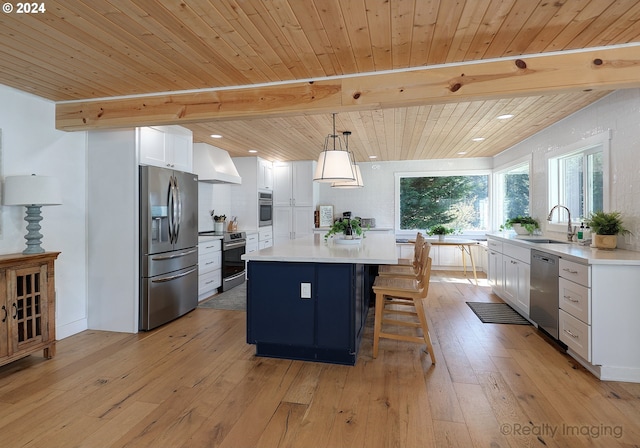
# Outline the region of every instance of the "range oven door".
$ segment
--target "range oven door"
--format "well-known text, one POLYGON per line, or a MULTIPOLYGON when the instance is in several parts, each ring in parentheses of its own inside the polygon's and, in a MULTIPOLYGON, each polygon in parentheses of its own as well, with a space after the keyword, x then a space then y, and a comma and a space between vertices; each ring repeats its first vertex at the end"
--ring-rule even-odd
POLYGON ((246 245, 246 241, 242 240, 243 241, 237 241, 225 243, 223 244, 222 253, 222 291, 225 291, 233 287, 244 283, 245 279, 245 262, 241 258, 245 253, 246 245))

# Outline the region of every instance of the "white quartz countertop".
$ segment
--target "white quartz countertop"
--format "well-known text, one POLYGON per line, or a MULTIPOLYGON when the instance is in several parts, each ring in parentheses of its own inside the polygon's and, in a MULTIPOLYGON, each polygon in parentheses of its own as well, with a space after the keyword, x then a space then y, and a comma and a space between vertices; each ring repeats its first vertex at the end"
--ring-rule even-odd
POLYGON ((366 234, 359 244, 349 245, 343 245, 336 243, 332 237, 327 241, 319 234, 275 244, 274 246, 246 254, 242 256, 242 260, 255 261, 311 262, 316 263, 346 263, 369 264, 397 264, 397 256, 395 238, 393 234, 366 234))
POLYGON ((488 238, 499 240, 557 255, 563 258, 582 263, 592 264, 627 265, 640 265, 640 252, 626 250, 622 249, 606 250, 585 246, 575 242, 563 244, 557 243, 537 243, 525 240, 530 239, 564 241, 558 238, 550 238, 543 236, 522 236, 511 234, 494 233, 496 234, 487 234, 488 238))
POLYGON ((223 239, 223 235, 199 235, 198 240, 199 243, 206 242, 206 241, 219 240, 223 239))

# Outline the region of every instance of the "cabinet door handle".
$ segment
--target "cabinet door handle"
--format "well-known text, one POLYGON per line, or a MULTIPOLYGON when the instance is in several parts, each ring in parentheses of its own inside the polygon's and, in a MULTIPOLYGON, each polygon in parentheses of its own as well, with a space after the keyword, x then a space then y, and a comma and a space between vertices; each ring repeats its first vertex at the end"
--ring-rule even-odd
POLYGON ((580 301, 576 299, 574 299, 570 296, 568 296, 564 295, 563 298, 575 303, 577 303, 580 301))
POLYGON ((563 268, 563 271, 567 272, 571 274, 578 274, 578 271, 575 271, 568 268, 563 268))
POLYGON ((577 335, 573 334, 570 330, 564 329, 563 331, 569 335, 571 337, 575 339, 577 339, 580 337, 577 335))
POLYGON ((14 313, 12 317, 14 319, 16 319, 18 314, 18 308, 16 303, 14 302, 12 305, 14 309, 14 313))
POLYGON ((3 323, 6 322, 8 315, 8 311, 5 305, 2 306, 2 311, 4 311, 4 316, 2 320, 3 323))

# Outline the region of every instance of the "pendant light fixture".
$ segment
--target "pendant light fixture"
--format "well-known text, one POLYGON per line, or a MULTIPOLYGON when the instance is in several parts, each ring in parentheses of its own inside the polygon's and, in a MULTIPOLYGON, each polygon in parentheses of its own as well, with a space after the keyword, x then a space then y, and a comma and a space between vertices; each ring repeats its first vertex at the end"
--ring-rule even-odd
POLYGON ((345 144, 347 152, 349 153, 352 160, 352 169, 355 174, 355 180, 349 181, 340 181, 332 183, 332 188, 359 188, 364 187, 361 172, 359 166, 355 162, 355 157, 353 153, 349 152, 348 139, 349 135, 351 135, 351 131, 344 131, 343 134, 345 140, 345 144))
POLYGON ((333 133, 329 135, 325 138, 324 148, 319 157, 313 181, 322 182, 330 182, 355 181, 356 178, 349 152, 342 149, 342 143, 339 137, 336 133, 335 126, 335 113, 333 114, 333 133), (330 149, 329 139, 333 140, 333 149, 330 149))

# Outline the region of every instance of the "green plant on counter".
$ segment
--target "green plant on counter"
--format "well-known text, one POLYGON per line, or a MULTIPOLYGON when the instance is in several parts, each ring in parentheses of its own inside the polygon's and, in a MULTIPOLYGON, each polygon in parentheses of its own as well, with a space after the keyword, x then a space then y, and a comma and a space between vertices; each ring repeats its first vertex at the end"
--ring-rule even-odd
POLYGON ((504 223, 504 228, 509 229, 513 228, 513 224, 520 224, 529 234, 533 234, 534 231, 540 227, 538 221, 530 216, 517 216, 509 219, 504 223))
MULTIPOLYGON (((330 236, 338 234, 344 234, 348 224, 351 224, 352 231, 354 236, 364 237, 364 229, 361 227, 359 219, 350 219, 342 218, 335 221, 329 230, 324 237, 326 241, 330 236)), ((367 226, 367 230, 370 228, 367 226)))
POLYGON ((615 211, 611 212, 595 211, 585 220, 585 224, 590 227, 592 232, 599 235, 614 235, 631 233, 623 225, 620 212, 615 211))
POLYGON ((448 228, 442 225, 436 225, 427 231, 428 236, 439 235, 443 235, 452 234, 456 233, 456 229, 448 228))

